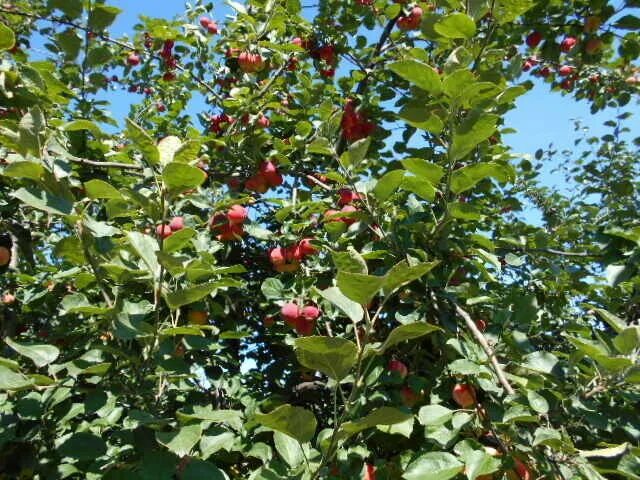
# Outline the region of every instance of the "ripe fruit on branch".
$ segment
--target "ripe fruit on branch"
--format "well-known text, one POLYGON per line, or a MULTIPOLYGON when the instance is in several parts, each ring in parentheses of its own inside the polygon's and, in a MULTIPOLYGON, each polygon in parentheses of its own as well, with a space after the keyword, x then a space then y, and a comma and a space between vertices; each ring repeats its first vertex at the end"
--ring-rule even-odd
POLYGON ((240 239, 245 233, 242 224, 238 224, 230 223, 226 214, 218 213, 213 215, 210 221, 210 229, 217 234, 216 238, 220 241, 232 241, 240 239))
POLYGON ((301 309, 299 307, 296 303, 289 302, 284 304, 281 308, 280 314, 284 321, 289 325, 293 327, 301 313, 301 309))
POLYGON ((0 246, 0 266, 4 266, 8 264, 10 262, 11 258, 11 251, 7 248, 3 246, 0 246))
POLYGON ((263 175, 259 174, 255 174, 246 181, 245 186, 248 190, 253 191, 259 193, 264 193, 268 190, 269 186, 268 182, 263 175))
POLYGON ((227 217, 230 224, 241 224, 245 222, 248 217, 248 210, 244 207, 240 205, 236 204, 231 206, 227 213, 227 217))
POLYGON ((363 200, 363 196, 359 193, 352 190, 345 188, 343 188, 338 191, 339 196, 338 205, 343 206, 350 204, 354 202, 363 200))
POLYGON ((263 115, 260 115, 258 118, 257 122, 256 122, 259 127, 263 128, 267 128, 270 126, 270 122, 269 118, 263 115))
POLYGON ((577 39, 574 37, 567 37, 562 40, 560 47, 561 51, 567 53, 571 51, 575 46, 577 43, 577 39))
POLYGON ((176 216, 178 217, 173 217, 169 224, 170 229, 174 232, 183 229, 185 225, 184 222, 184 218, 180 216, 176 216))
POLYGON ((127 64, 130 66, 136 66, 140 64, 141 62, 141 58, 137 53, 133 52, 131 53, 130 53, 126 60, 127 64))
POLYGON ((214 115, 210 118, 210 126, 209 128, 211 132, 218 134, 222 133, 222 132, 226 127, 234 122, 234 118, 229 116, 225 113, 214 115))
POLYGON ((457 404, 463 408, 470 408, 476 404, 476 396, 474 387, 468 384, 456 384, 453 388, 452 392, 452 396, 454 400, 457 404))
POLYGON ((403 31, 414 30, 418 29, 421 23, 423 12, 422 8, 418 6, 414 6, 408 15, 400 17, 397 22, 398 28, 403 31))
POLYGON ((365 114, 358 110, 355 101, 349 98, 346 102, 343 115, 341 122, 341 127, 344 138, 348 141, 353 142, 367 137, 372 134, 375 128, 375 124, 369 121, 365 114))
POLYGON ((542 33, 535 31, 529 34, 526 38, 526 43, 528 47, 532 48, 536 48, 540 43, 543 39, 542 33))
POLYGON ((204 311, 198 310, 190 310, 187 314, 187 320, 189 324, 202 325, 206 325, 208 322, 208 313, 204 311))
POLYGON ((279 272, 293 272, 298 270, 300 266, 301 255, 299 253, 297 245, 286 247, 278 247, 272 248, 269 252, 269 259, 274 269, 279 272))
POLYGON ((161 224, 156 226, 156 235, 160 238, 165 239, 172 235, 173 232, 169 225, 165 224, 161 224))
POLYGON ((475 321, 476 327, 482 332, 484 332, 486 330, 487 326, 487 324, 485 320, 483 319, 479 319, 475 321))
POLYGON ((276 164, 271 161, 265 161, 260 164, 259 169, 259 175, 263 178, 267 185, 271 187, 275 187, 280 186, 283 182, 283 177, 279 172, 276 164))
POLYGON ((299 242, 298 247, 301 256, 304 257, 316 254, 318 251, 312 244, 313 238, 304 238, 299 242))
POLYGON ((241 70, 246 73, 252 73, 259 72, 263 70, 265 65, 264 60, 260 54, 245 51, 240 53, 238 57, 238 65, 241 70))
POLYGON ((1 303, 8 305, 13 304, 16 300, 16 298, 14 294, 10 293, 6 293, 2 296, 1 303))
POLYGON ((406 406, 411 407, 415 406, 422 398, 422 393, 416 393, 410 386, 404 385, 401 390, 400 393, 403 402, 406 406))
POLYGON ((558 70, 558 74, 561 76, 565 77, 571 75, 574 71, 575 70, 573 66, 567 65, 562 65, 558 70))
MULTIPOLYGON (((354 213, 359 211, 357 208, 351 205, 345 205, 340 211, 344 213, 354 213)), ((350 216, 345 216, 347 217, 342 217, 341 220, 344 224, 350 225, 356 222, 357 220, 358 219, 350 216)))
POLYGON ((206 17, 201 17, 200 20, 200 25, 205 29, 211 34, 217 34, 219 30, 218 31, 218 26, 216 22, 210 18, 206 17))
POLYGON ((530 470, 528 466, 518 458, 514 457, 513 459, 515 464, 513 470, 508 472, 508 478, 515 480, 532 480, 533 477, 530 470))
POLYGON ((388 369, 390 372, 398 374, 401 378, 405 378, 408 374, 408 369, 406 365, 402 362, 398 360, 390 360, 388 364, 388 369))
POLYGON ((368 464, 365 464, 365 469, 364 480, 376 480, 376 469, 374 465, 370 464, 366 463, 368 464))
POLYGON ((603 45, 602 39, 595 37, 591 38, 586 42, 585 47, 585 51, 587 54, 592 55, 600 51, 603 45))

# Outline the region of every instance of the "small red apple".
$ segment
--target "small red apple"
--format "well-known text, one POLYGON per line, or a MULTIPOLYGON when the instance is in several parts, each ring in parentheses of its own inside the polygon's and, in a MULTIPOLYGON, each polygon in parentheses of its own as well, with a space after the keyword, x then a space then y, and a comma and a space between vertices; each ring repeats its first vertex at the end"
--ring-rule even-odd
POLYGON ((280 314, 284 321, 291 326, 295 326, 296 322, 300 315, 300 308, 296 303, 290 302, 284 304, 281 308, 280 314))
POLYGON ((597 53, 602 49, 603 43, 601 39, 596 37, 592 38, 591 38, 586 42, 585 47, 585 52, 590 55, 593 55, 597 53))
POLYGON ((558 70, 558 74, 561 76, 565 77, 571 75, 574 71, 575 70, 573 66, 567 65, 562 65, 558 70))
POLYGON ((411 30, 415 30, 419 28, 422 20, 423 11, 421 7, 415 5, 407 16, 403 16, 398 19, 397 24, 399 29, 405 31, 411 30))
POLYGON ((484 332, 486 330, 487 326, 487 324, 485 320, 483 319, 479 319, 475 321, 476 327, 482 332, 484 332))
POLYGON ((457 404, 463 408, 470 408, 476 404, 476 398, 475 391, 474 387, 468 384, 456 384, 453 388, 452 392, 452 396, 454 400, 457 404))
POLYGON ((300 253, 303 257, 305 256, 309 256, 314 254, 318 251, 312 244, 313 239, 311 238, 304 238, 299 242, 298 247, 300 253))
POLYGON ((376 480, 376 469, 374 465, 368 463, 366 464, 365 465, 365 469, 364 480, 376 480))
POLYGON ((126 60, 127 64, 130 66, 136 66, 140 64, 141 62, 141 58, 137 53, 133 52, 131 53, 130 53, 126 60))
POLYGON ((170 229, 174 232, 183 229, 185 226, 184 222, 184 218, 180 216, 176 216, 178 217, 173 217, 169 224, 170 229))
POLYGON ((408 374, 408 369, 406 365, 402 362, 398 360, 390 360, 388 364, 388 369, 390 372, 398 374, 401 378, 405 378, 408 374))
POLYGON ((161 238, 165 239, 169 237, 173 232, 169 225, 165 224, 161 224, 156 226, 156 235, 161 238))
POLYGON ((245 222, 248 217, 248 210, 244 207, 240 205, 236 204, 231 206, 227 213, 227 217, 229 221, 229 223, 234 224, 241 224, 245 222))
POLYGON ((543 35, 539 32, 535 31, 529 34, 526 38, 526 44, 531 48, 536 48, 540 43, 543 39, 543 35))
POLYGON ((319 317, 321 313, 319 309, 315 306, 311 305, 306 305, 308 306, 303 307, 301 313, 302 318, 303 318, 308 321, 314 321, 319 317))
POLYGON ((560 45, 560 47, 561 51, 567 53, 571 51, 575 46, 577 43, 577 39, 574 37, 565 37, 562 41, 560 45))

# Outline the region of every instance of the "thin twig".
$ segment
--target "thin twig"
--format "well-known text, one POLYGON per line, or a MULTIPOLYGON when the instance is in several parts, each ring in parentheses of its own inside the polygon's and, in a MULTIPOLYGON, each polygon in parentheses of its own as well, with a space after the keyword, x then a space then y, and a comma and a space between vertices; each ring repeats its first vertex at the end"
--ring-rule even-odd
POLYGON ((69 157, 65 160, 75 163, 103 168, 115 168, 129 170, 143 170, 144 167, 139 165, 122 163, 114 162, 107 162, 92 160, 87 159, 78 157, 69 157))
POLYGON ((511 395, 515 393, 515 391, 507 379, 503 369, 496 357, 495 353, 489 345, 486 339, 474 322, 469 314, 463 309, 459 305, 455 304, 456 313, 463 318, 468 328, 481 346, 489 358, 499 380, 507 393, 511 395))

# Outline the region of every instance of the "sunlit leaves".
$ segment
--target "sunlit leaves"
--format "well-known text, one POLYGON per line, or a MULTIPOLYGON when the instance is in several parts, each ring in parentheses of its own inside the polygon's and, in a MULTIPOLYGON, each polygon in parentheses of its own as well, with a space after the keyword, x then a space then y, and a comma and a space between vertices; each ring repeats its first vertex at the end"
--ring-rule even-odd
POLYGON ((348 340, 340 338, 317 336, 299 338, 295 340, 295 350, 298 361, 305 367, 322 372, 334 380, 341 380, 347 376, 355 364, 357 356, 357 349, 355 344, 348 340))
POLYGON ((289 405, 283 405, 266 414, 257 414, 255 417, 256 421, 267 427, 285 434, 303 443, 311 440, 314 436, 317 425, 316 419, 312 412, 301 407, 289 405))

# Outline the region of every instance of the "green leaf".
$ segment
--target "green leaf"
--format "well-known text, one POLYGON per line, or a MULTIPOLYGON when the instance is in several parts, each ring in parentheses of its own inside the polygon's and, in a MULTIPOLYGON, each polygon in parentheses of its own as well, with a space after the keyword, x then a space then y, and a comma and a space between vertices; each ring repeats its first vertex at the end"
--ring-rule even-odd
POLYGON ((339 337, 310 336, 295 339, 294 343, 296 356, 300 364, 307 368, 319 371, 324 374, 333 379, 339 381, 345 378, 349 373, 355 364, 357 357, 357 347, 353 342, 339 337))
POLYGON ((401 161, 404 168, 418 177, 429 182, 434 185, 438 184, 444 175, 444 169, 440 166, 434 163, 418 158, 408 158, 401 161))
POLYGON ((26 357, 32 360, 36 366, 40 368, 49 364, 56 360, 58 358, 60 351, 55 346, 43 344, 36 344, 28 345, 17 343, 8 337, 4 340, 11 348, 21 355, 26 357))
POLYGON ((621 17, 617 20, 613 26, 614 28, 628 30, 640 30, 640 18, 636 16, 632 15, 626 15, 621 17))
POLYGON ((34 180, 39 180, 45 171, 43 166, 39 163, 28 161, 19 161, 17 162, 13 162, 7 165, 2 173, 5 176, 13 178, 26 178, 34 180))
POLYGON ((415 105, 411 103, 403 107, 398 114, 400 118, 413 127, 435 134, 439 134, 444 128, 444 124, 440 117, 434 113, 432 109, 428 107, 420 105, 415 105))
POLYGON ((111 60, 112 56, 112 52, 108 47, 104 46, 98 46, 90 49, 87 56, 86 63, 88 67, 96 67, 101 66, 107 63, 111 60))
POLYGON ((322 155, 329 156, 333 156, 335 152, 332 146, 327 138, 321 137, 317 137, 311 144, 307 145, 307 152, 309 153, 322 155))
POLYGON ((629 327, 625 329, 621 332, 613 339, 613 343, 616 348, 620 353, 625 354, 631 354, 635 350, 640 348, 640 327, 635 326, 633 327, 629 327))
POLYGON ((401 187, 405 190, 409 191, 428 201, 433 201, 435 197, 436 190, 432 183, 427 180, 414 176, 405 176, 402 182, 401 187))
POLYGON ((44 190, 33 188, 20 188, 11 195, 27 205, 33 208, 44 211, 51 214, 58 215, 70 215, 73 211, 73 202, 64 198, 52 194, 44 190))
POLYGON ((108 183, 102 180, 96 179, 92 179, 84 184, 85 189, 88 196, 92 199, 124 199, 120 191, 108 183))
POLYGON ((535 432, 533 441, 532 446, 543 445, 547 445, 552 447, 560 445, 562 440, 560 432, 554 429, 545 427, 538 427, 535 432))
POLYGON ((112 6, 108 6, 99 4, 95 4, 89 13, 88 22, 88 27, 93 30, 100 32, 110 26, 121 12, 119 8, 112 6))
MULTIPOLYGON (((449 154, 451 159, 455 161, 459 160, 467 156, 477 145, 486 140, 495 132, 497 122, 500 116, 493 114, 488 114, 484 113, 480 114, 471 115, 465 119, 459 127, 455 130, 452 143, 449 154)), ((460 171, 458 169, 454 174, 460 171)))
POLYGON ((463 38, 470 39, 476 34, 476 25, 473 19, 464 13, 457 12, 445 16, 441 18, 433 25, 436 32, 444 37, 454 39, 459 39, 463 38))
POLYGON ((411 266, 405 261, 401 261, 390 269, 384 276, 383 291, 384 295, 388 296, 395 292, 399 288, 409 283, 422 277, 436 267, 441 262, 437 261, 431 262, 426 262, 411 266))
POLYGON ((344 296, 337 287, 330 287, 324 290, 316 290, 320 295, 332 304, 334 305, 350 318, 353 322, 357 322, 361 321, 364 315, 364 311, 361 305, 344 296))
POLYGON ((388 67, 391 71, 407 81, 433 95, 439 94, 442 90, 442 85, 438 72, 432 67, 415 60, 404 60, 389 64, 388 67))
POLYGON ((168 238, 164 239, 163 246, 163 252, 170 253, 178 251, 185 247, 190 241, 192 239, 197 236, 197 232, 191 228, 184 228, 180 230, 171 234, 168 238))
POLYGON ((513 22, 526 12, 536 4, 535 0, 498 0, 495 5, 493 12, 493 16, 498 24, 504 24, 513 22))
POLYGON ((128 118, 125 119, 127 127, 126 133, 128 138, 132 141, 134 146, 138 148, 148 162, 154 165, 159 163, 160 157, 159 151, 152 138, 138 125, 128 118))
POLYGON ((379 355, 383 354, 387 349, 404 341, 416 339, 433 332, 441 330, 439 327, 426 323, 418 322, 398 326, 393 329, 382 345, 373 351, 379 355))
POLYGON ((177 418, 182 422, 186 423, 192 420, 201 420, 214 423, 225 423, 237 430, 242 430, 243 424, 243 416, 242 412, 238 410, 222 409, 214 409, 214 407, 210 405, 201 406, 197 405, 187 406, 184 410, 177 411, 177 418))
POLYGON ((40 158, 42 154, 42 143, 44 139, 44 135, 46 130, 46 122, 42 110, 37 106, 30 109, 20 120, 18 127, 19 137, 19 145, 21 153, 27 154, 32 153, 36 158, 40 158))
POLYGON ((404 170, 399 169, 397 170, 393 170, 388 172, 377 181, 372 193, 379 202, 383 202, 389 198, 398 188, 402 182, 405 174, 404 170))
POLYGON ((612 447, 600 449, 585 451, 587 450, 578 450, 578 454, 582 457, 587 458, 614 458, 619 457, 625 454, 628 450, 630 445, 625 442, 625 443, 612 447))
POLYGON ((284 298, 284 286, 281 281, 277 278, 272 277, 264 280, 261 286, 261 291, 264 296, 267 300, 278 300, 284 298))
POLYGON ((595 311, 616 333, 620 333, 627 327, 627 323, 622 319, 611 313, 603 309, 594 307, 587 305, 595 311))
POLYGON ((225 431, 217 435, 202 435, 199 446, 203 459, 206 459, 218 451, 222 449, 229 451, 232 449, 235 442, 236 436, 233 432, 225 431))
POLYGON ((163 138, 159 141, 157 146, 160 156, 160 161, 161 165, 167 165, 174 161, 175 154, 180 149, 182 145, 182 141, 178 137, 174 136, 168 136, 163 138))
POLYGON ((413 415, 393 407, 381 407, 374 410, 362 418, 354 421, 347 422, 342 425, 341 430, 350 435, 354 434, 369 428, 373 428, 379 426, 385 426, 399 424, 413 418, 413 415))
POLYGON ((441 405, 435 404, 433 405, 427 405, 420 408, 418 415, 418 421, 423 425, 435 426, 444 424, 450 420, 455 412, 441 405))
POLYGON ((15 35, 13 31, 3 23, 0 22, 0 51, 4 51, 9 50, 14 47, 15 43, 15 35))
POLYGON ((82 40, 75 29, 69 28, 55 36, 58 44, 61 48, 65 56, 65 60, 72 62, 76 59, 82 46, 82 40))
POLYGON ((217 467, 213 464, 202 460, 194 459, 190 459, 180 476, 180 480, 200 480, 204 479, 211 480, 226 480, 227 478, 225 474, 217 467))
POLYGON ((410 463, 402 477, 407 480, 447 480, 454 477, 463 471, 464 465, 454 456, 449 453, 443 452, 429 452, 410 463))
POLYGON ((66 123, 62 128, 63 131, 73 131, 71 132, 80 131, 90 131, 96 138, 100 138, 104 136, 103 132, 97 124, 89 120, 79 119, 66 123))
POLYGON ((8 368, 4 365, 0 365, 0 390, 19 390, 30 387, 34 384, 33 380, 18 372, 15 372, 8 368))
POLYGON ((304 452, 301 445, 297 440, 286 434, 276 431, 274 434, 274 443, 276 450, 289 466, 292 468, 299 466, 304 460, 304 452))
POLYGON ((181 457, 189 454, 193 448, 198 442, 202 434, 202 428, 200 424, 194 424, 181 427, 179 429, 168 432, 155 432, 156 440, 172 452, 181 457))
POLYGON ((352 246, 348 246, 346 251, 341 252, 335 251, 331 252, 332 259, 337 270, 352 273, 356 273, 367 274, 368 272, 366 261, 352 246))
POLYGON ((57 449, 58 454, 62 457, 67 457, 81 461, 92 461, 104 455, 107 450, 107 444, 98 436, 88 432, 79 432, 73 434, 59 445, 57 449))
POLYGON ((127 237, 129 242, 137 253, 147 266, 153 277, 159 276, 160 267, 155 253, 159 250, 158 242, 153 237, 137 232, 127 232, 127 237))
POLYGON ((365 158, 371 143, 371 137, 367 137, 351 144, 345 152, 341 155, 340 160, 341 165, 345 168, 358 167, 365 158))
POLYGON ((314 436, 317 426, 317 422, 315 417, 312 412, 301 407, 286 404, 278 407, 267 414, 257 414, 255 417, 256 421, 268 428, 285 434, 303 443, 310 441, 314 436))
POLYGON ((196 139, 189 139, 181 145, 179 149, 175 153, 173 160, 174 162, 185 163, 189 163, 193 161, 197 158, 201 148, 201 142, 196 139))
POLYGON ((165 298, 169 307, 174 310, 182 306, 196 302, 204 298, 215 290, 228 284, 223 282, 216 281, 171 292, 165 294, 165 298))
POLYGON ((526 355, 525 354, 523 366, 532 370, 533 370, 548 374, 552 372, 556 367, 559 361, 557 357, 549 352, 539 351, 526 355))
POLYGON ((383 286, 386 278, 356 273, 342 272, 338 272, 337 279, 337 286, 344 295, 350 299, 362 305, 367 305, 379 291, 383 286))
POLYGON ((482 475, 488 475, 498 470, 501 466, 501 460, 492 456, 481 450, 475 450, 467 455, 465 458, 465 472, 469 480, 473 480, 482 475))
POLYGON ((549 405, 545 397, 536 392, 532 390, 527 390, 527 398, 530 405, 535 411, 541 414, 544 414, 548 413, 549 405))
POLYGON ((455 194, 463 192, 472 188, 483 179, 490 177, 497 179, 500 182, 506 182, 511 181, 515 178, 513 168, 509 166, 493 162, 483 162, 476 164, 461 168, 453 172, 451 178, 451 189, 455 194))
POLYGON ((455 218, 468 221, 477 221, 482 220, 485 216, 481 212, 481 210, 477 207, 468 203, 450 202, 448 206, 449 213, 452 218, 455 218))
POLYGON ((178 194, 198 187, 206 180, 206 174, 201 169, 184 163, 172 162, 165 166, 162 174, 165 185, 168 191, 173 194, 178 194))
POLYGON ((83 10, 82 0, 48 0, 51 7, 60 9, 63 13, 72 19, 78 18, 81 14, 83 10))

